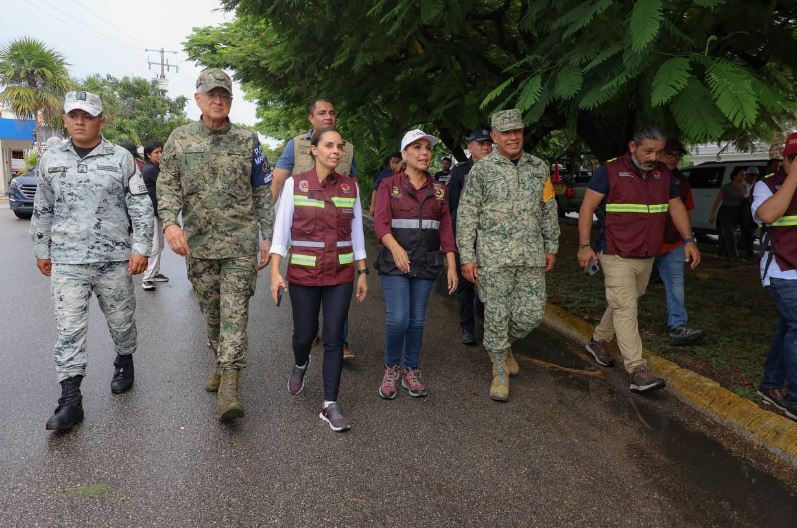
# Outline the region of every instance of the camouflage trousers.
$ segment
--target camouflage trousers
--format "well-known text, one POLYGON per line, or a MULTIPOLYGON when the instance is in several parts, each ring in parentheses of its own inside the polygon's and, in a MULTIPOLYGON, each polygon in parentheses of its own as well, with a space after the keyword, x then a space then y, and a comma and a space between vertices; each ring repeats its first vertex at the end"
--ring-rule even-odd
POLYGON ((59 382, 67 378, 79 375, 85 376, 87 361, 86 343, 89 303, 92 293, 96 295, 101 310, 105 316, 116 353, 124 355, 132 354, 136 350, 137 332, 134 318, 135 300, 132 279, 129 273, 127 261, 79 264, 65 264, 53 263, 51 277, 51 287, 57 331, 54 355, 59 382))
POLYGON ((256 283, 256 256, 252 256, 221 259, 210 259, 192 258, 189 254, 186 258, 189 278, 205 319, 209 344, 214 353, 217 364, 223 368, 233 368, 240 369, 245 367, 245 354, 247 346, 247 329, 250 297, 253 295, 256 283))
POLYGON ((489 353, 499 353, 510 348, 510 336, 519 339, 524 337, 537 327, 543 318, 546 298, 544 267, 503 267, 491 269, 480 268, 478 279, 479 296, 484 305, 484 346, 489 353))

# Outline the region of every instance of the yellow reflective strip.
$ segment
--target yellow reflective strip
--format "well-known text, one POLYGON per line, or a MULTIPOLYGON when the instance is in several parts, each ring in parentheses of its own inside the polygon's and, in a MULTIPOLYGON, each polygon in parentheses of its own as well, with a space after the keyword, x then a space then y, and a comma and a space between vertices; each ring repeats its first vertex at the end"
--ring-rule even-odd
POLYGON ((316 257, 311 255, 293 254, 291 256, 290 263, 301 266, 307 266, 312 267, 316 265, 316 257))
POLYGON ((339 208, 353 208, 355 204, 355 198, 351 197, 347 198, 348 197, 332 197, 332 200, 335 206, 339 208))
POLYGON ((786 226, 793 226, 797 225, 797 216, 783 216, 771 224, 771 226, 781 227, 786 226))
POLYGON ((345 254, 339 254, 338 256, 339 264, 344 265, 353 263, 354 259, 354 254, 352 253, 347 253, 345 254))
POLYGON ((632 204, 612 203, 606 205, 606 212, 627 213, 663 213, 668 211, 669 204, 653 204, 649 205, 643 204, 632 204))
POLYGON ((294 195, 294 206, 304 206, 313 207, 324 208, 324 202, 321 200, 312 199, 308 197, 300 195, 294 195))

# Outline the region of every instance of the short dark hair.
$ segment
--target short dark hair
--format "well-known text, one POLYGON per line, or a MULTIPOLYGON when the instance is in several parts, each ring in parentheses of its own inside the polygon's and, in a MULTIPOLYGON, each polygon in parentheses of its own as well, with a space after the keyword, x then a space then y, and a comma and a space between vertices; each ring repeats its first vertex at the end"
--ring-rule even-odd
POLYGON ((163 143, 157 140, 153 140, 148 142, 144 147, 143 151, 145 159, 149 160, 151 153, 158 148, 163 148, 163 143))
POLYGON ((664 152, 669 153, 677 153, 683 155, 687 153, 686 148, 680 140, 676 138, 668 137, 665 144, 664 152))
POLYGON ((313 115, 314 113, 316 103, 321 102, 325 102, 330 103, 334 108, 335 104, 332 99, 320 97, 315 99, 309 104, 308 111, 308 115, 313 115))
POLYGON ((637 129, 634 133, 632 138, 634 142, 638 144, 648 139, 651 140, 665 140, 666 138, 665 134, 655 125, 647 125, 637 129))
POLYGON ((385 163, 388 164, 393 159, 402 159, 401 153, 399 152, 393 152, 385 158, 385 163))

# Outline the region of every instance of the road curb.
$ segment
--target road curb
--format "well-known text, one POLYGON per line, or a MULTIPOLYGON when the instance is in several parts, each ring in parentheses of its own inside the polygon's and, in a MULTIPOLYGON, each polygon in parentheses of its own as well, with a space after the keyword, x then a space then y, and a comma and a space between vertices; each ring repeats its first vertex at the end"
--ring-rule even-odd
MULTIPOLYGON (((658 356, 645 349, 642 354, 646 357, 651 371, 667 380, 669 391, 683 402, 724 425, 730 427, 755 443, 765 447, 771 452, 793 466, 797 468, 797 423, 783 416, 763 409, 754 403, 722 387, 716 382, 658 356)), ((547 304, 543 324, 565 337, 583 345, 589 341, 594 328, 590 324, 558 306, 547 304)))

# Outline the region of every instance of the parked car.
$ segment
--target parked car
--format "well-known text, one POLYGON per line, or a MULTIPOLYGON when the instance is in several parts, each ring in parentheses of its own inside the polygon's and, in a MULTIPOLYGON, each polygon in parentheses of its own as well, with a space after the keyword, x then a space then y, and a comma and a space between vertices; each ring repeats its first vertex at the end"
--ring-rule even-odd
POLYGON ((34 198, 37 187, 36 180, 33 172, 29 172, 15 177, 11 181, 9 185, 8 195, 10 208, 18 218, 27 219, 32 216, 34 198))
POLYGON ((587 185, 592 176, 592 170, 582 169, 574 175, 564 174, 562 178, 565 188, 564 193, 557 195, 558 208, 560 216, 564 216, 567 213, 579 211, 587 185))
POLYGON ((692 229, 699 234, 717 234, 716 225, 708 222, 712 205, 721 187, 730 182, 733 172, 739 167, 757 167, 761 176, 766 174, 766 160, 733 160, 735 161, 708 162, 682 169, 682 173, 686 175, 692 188, 695 208, 691 213, 692 229))

